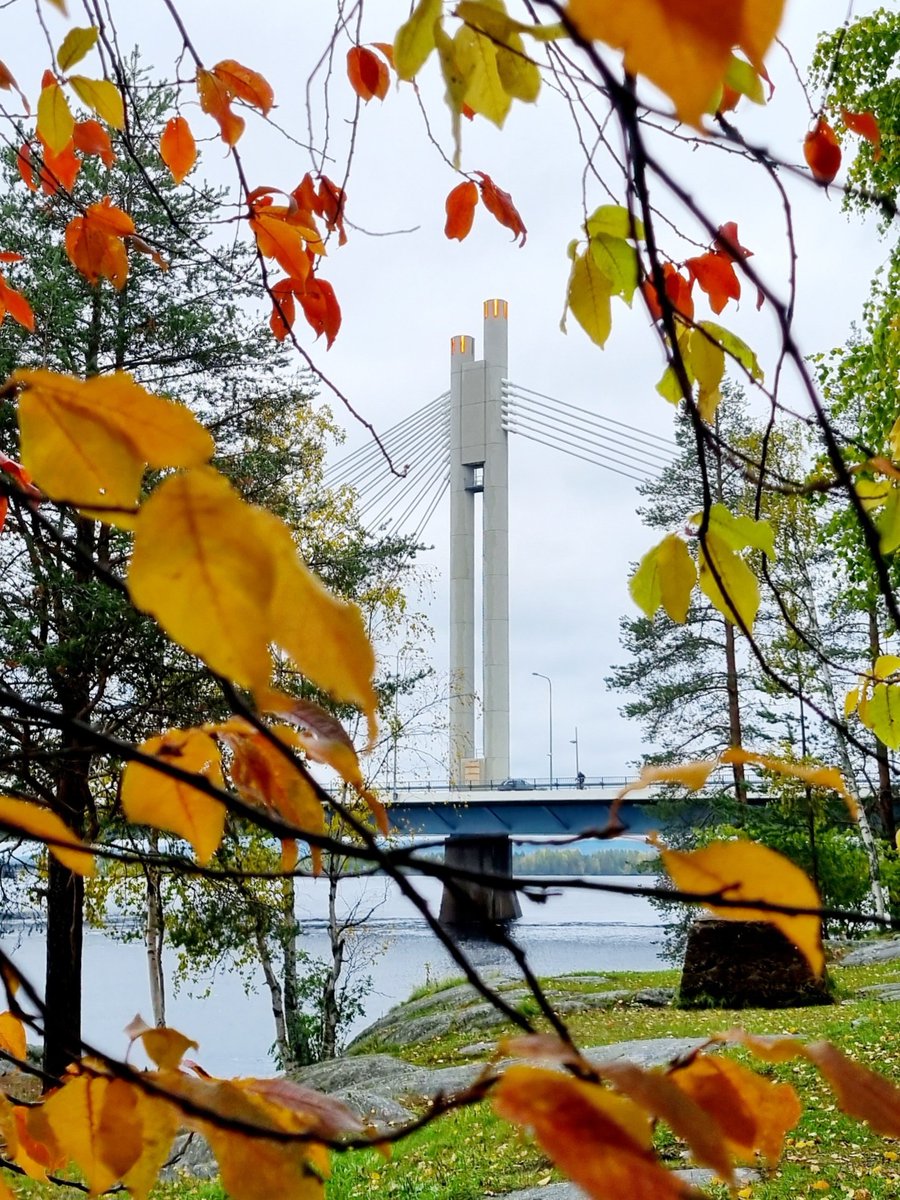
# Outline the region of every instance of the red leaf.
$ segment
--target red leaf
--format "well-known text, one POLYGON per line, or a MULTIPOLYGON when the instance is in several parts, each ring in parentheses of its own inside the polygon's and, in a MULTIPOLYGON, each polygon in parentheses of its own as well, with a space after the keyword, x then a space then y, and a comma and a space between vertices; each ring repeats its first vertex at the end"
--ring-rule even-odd
POLYGON ((496 186, 489 176, 481 172, 474 172, 480 179, 479 187, 482 199, 489 212, 498 220, 500 224, 510 229, 515 237, 520 238, 520 246, 524 245, 527 235, 527 231, 510 195, 496 186))
POLYGON ((298 296, 305 318, 318 336, 325 334, 329 350, 339 330, 341 322, 341 311, 332 287, 329 282, 312 276, 308 281, 304 292, 298 296))
POLYGON ((273 310, 270 320, 270 327, 276 339, 281 342, 286 338, 295 321, 296 309, 294 295, 293 281, 289 279, 280 281, 272 287, 273 310))
POLYGON ((99 157, 106 167, 111 167, 115 161, 115 156, 108 133, 101 123, 94 118, 76 122, 73 136, 74 148, 85 154, 94 155, 99 157))
POLYGON ((0 495, 0 533, 2 533, 8 509, 8 498, 4 495, 0 495))
POLYGON ((478 188, 473 181, 467 180, 452 189, 446 198, 445 207, 446 213, 445 236, 449 239, 463 240, 470 232, 473 224, 475 207, 478 200, 478 188))
MULTIPOLYGON (((692 295, 693 278, 687 279, 680 274, 672 263, 665 263, 662 268, 665 282, 665 288, 667 299, 674 310, 689 320, 693 320, 694 310, 692 295)), ((652 279, 648 278, 643 281, 641 289, 653 320, 660 320, 662 316, 662 308, 652 279)))
POLYGON ((473 121, 476 114, 474 109, 464 102, 461 108, 461 115, 470 121, 473 121))
POLYGON ((383 100, 387 93, 389 82, 389 72, 386 63, 377 55, 366 47, 354 46, 347 53, 347 72, 352 87, 359 97, 366 103, 374 97, 383 100))
POLYGON ((873 157, 877 162, 881 155, 881 136, 879 127, 875 117, 871 112, 854 113, 842 108, 841 115, 844 125, 850 130, 870 142, 874 146, 873 157))
POLYGON ((714 250, 727 254, 734 259, 745 259, 752 256, 753 252, 742 246, 739 240, 736 221, 726 223, 719 227, 714 244, 714 250))
POLYGON ((686 260, 685 264, 692 278, 696 280, 700 287, 709 297, 711 307, 716 314, 720 314, 729 299, 739 300, 741 292, 740 281, 735 272, 732 260, 728 255, 717 251, 710 251, 704 255, 686 260))
POLYGON ((804 142, 804 156, 813 176, 817 181, 826 185, 833 181, 840 167, 841 161, 841 150, 832 127, 820 116, 815 126, 806 136, 804 142))

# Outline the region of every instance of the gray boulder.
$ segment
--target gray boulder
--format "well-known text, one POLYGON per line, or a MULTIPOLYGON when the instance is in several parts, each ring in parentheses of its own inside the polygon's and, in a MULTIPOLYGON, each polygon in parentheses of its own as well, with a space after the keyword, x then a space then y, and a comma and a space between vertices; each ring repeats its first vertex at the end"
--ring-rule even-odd
POLYGON ((841 959, 841 966, 863 966, 892 960, 900 958, 900 936, 895 936, 867 941, 855 947, 841 959))

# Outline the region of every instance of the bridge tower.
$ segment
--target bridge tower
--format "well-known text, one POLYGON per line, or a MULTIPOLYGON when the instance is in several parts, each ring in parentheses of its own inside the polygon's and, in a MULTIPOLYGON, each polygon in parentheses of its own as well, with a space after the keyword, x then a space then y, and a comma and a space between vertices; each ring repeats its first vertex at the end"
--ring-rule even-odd
POLYGON ((509 776, 508 436, 502 421, 502 384, 508 369, 508 305, 505 300, 495 299, 484 301, 484 359, 475 362, 475 341, 466 334, 451 338, 450 494, 451 498, 450 563, 450 760, 452 781, 457 784, 467 781, 466 763, 474 760, 476 743, 476 696, 480 682, 483 705, 483 779, 467 778, 472 782, 499 780, 509 776), (482 495, 482 558, 481 565, 482 624, 481 680, 475 678, 476 495, 482 495))

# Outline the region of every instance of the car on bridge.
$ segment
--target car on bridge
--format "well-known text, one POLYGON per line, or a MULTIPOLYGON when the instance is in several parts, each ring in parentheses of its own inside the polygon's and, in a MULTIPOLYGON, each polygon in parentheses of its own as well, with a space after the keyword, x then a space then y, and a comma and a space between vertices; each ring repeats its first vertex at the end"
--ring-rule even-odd
POLYGON ((533 784, 522 778, 509 778, 502 781, 498 786, 498 791, 530 791, 534 790, 533 784))

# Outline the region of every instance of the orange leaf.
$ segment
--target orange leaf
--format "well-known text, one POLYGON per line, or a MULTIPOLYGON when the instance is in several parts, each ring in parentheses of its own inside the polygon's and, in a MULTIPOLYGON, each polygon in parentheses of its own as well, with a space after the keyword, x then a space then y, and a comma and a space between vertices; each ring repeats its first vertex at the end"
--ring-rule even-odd
POLYGON ((287 336, 294 323, 296 312, 294 296, 294 281, 288 279, 279 281, 272 288, 273 310, 270 320, 270 327, 277 341, 283 341, 287 336))
POLYGON ((16 160, 19 173, 23 181, 30 190, 37 191, 38 183, 35 177, 35 168, 30 144, 26 142, 21 146, 17 152, 16 160))
POLYGON ((160 153, 164 162, 169 169, 176 184, 181 184, 195 163, 197 155, 195 140, 187 120, 181 116, 175 116, 168 121, 160 141, 160 153))
POLYGON ((339 1099, 316 1091, 286 1078, 247 1078, 239 1081, 239 1085, 246 1090, 262 1097, 271 1103, 301 1115, 311 1132, 329 1140, 347 1135, 358 1136, 365 1133, 365 1127, 355 1113, 339 1099))
POLYGON ((730 1059, 717 1056, 698 1055, 687 1066, 674 1069, 670 1075, 671 1080, 705 1111, 709 1119, 720 1127, 734 1154, 746 1161, 752 1162, 758 1150, 772 1166, 780 1159, 785 1134, 796 1124, 803 1112, 793 1088, 789 1084, 774 1082, 730 1059))
POLYGON ((292 279, 305 281, 310 269, 310 260, 304 240, 304 233, 317 238, 316 232, 289 224, 284 218, 286 214, 267 207, 255 207, 249 222, 254 233, 260 253, 265 257, 274 258, 292 279))
POLYGON ((798 763, 791 760, 753 752, 739 747, 729 747, 720 756, 720 761, 727 764, 742 763, 753 763, 780 775, 798 779, 809 785, 834 791, 840 795, 853 818, 857 818, 857 803, 848 789, 840 770, 836 767, 798 763))
POLYGON ((816 181, 827 185, 833 181, 841 165, 841 150, 836 136, 831 126, 820 116, 814 128, 806 136, 804 142, 804 156, 816 181))
POLYGON ((102 277, 108 278, 119 291, 126 281, 128 270, 127 256, 122 238, 135 233, 134 224, 130 216, 112 204, 108 195, 101 203, 89 205, 84 215, 72 219, 66 228, 65 241, 66 253, 72 262, 92 284, 97 284, 102 277))
POLYGON ((35 327, 34 314, 28 301, 23 294, 9 285, 0 274, 0 324, 7 313, 21 325, 32 333, 35 327))
POLYGON ((110 167, 115 163, 115 157, 108 133, 98 120, 91 118, 76 123, 73 138, 75 148, 85 154, 95 155, 100 157, 105 166, 110 167))
MULTIPOLYGON (((665 282, 665 290, 668 301, 674 310, 688 320, 693 320, 694 307, 691 293, 694 279, 686 279, 680 274, 672 263, 664 263, 662 269, 665 282)), ((653 320, 660 320, 662 316, 662 308, 652 279, 648 277, 642 284, 641 289, 653 320)))
POLYGON ((92 875, 95 869, 94 859, 90 851, 56 814, 41 805, 12 797, 0 796, 0 827, 10 831, 19 836, 23 835, 44 842, 53 856, 75 874, 92 875))
POLYGON ((493 1094, 494 1108, 501 1117, 531 1129, 538 1142, 565 1174, 596 1200, 664 1200, 699 1195, 694 1190, 656 1163, 651 1150, 649 1118, 635 1103, 597 1086, 548 1070, 515 1065, 507 1070, 493 1094))
POLYGON ((846 109, 841 109, 841 115, 844 125, 850 130, 870 142, 873 146, 873 158, 877 162, 881 156, 881 138, 880 129, 875 117, 871 112, 853 113, 846 109))
POLYGON ((223 141, 230 146, 234 146, 244 132, 245 124, 243 118, 234 113, 230 107, 233 94, 220 78, 209 71, 201 68, 197 71, 196 79, 201 109, 215 119, 219 125, 223 141))
POLYGON ((479 187, 482 199, 486 207, 502 225, 510 229, 515 237, 520 237, 520 246, 524 246, 527 235, 527 230, 509 194, 496 186, 489 176, 481 172, 474 172, 480 179, 479 187))
POLYGON ((741 286, 730 257, 717 251, 710 251, 703 255, 686 260, 685 264, 691 276, 709 297, 711 307, 716 314, 720 313, 730 299, 739 300, 741 292, 741 286))
POLYGON ((336 185, 326 175, 320 175, 317 197, 317 206, 315 210, 324 220, 329 231, 337 230, 339 235, 339 245, 343 245, 348 241, 344 225, 344 209, 346 198, 344 190, 336 185))
POLYGON ((260 110, 266 116, 274 104, 274 94, 270 84, 262 75, 230 58, 221 61, 212 68, 212 73, 227 90, 229 94, 260 110))
POLYGON ((737 224, 733 221, 726 223, 719 227, 715 243, 715 249, 730 256, 734 259, 745 259, 752 256, 753 252, 742 246, 739 240, 737 224))
POLYGON ((347 55, 347 72, 350 83, 357 95, 366 103, 374 97, 383 100, 387 93, 389 82, 389 71, 385 61, 372 51, 363 46, 352 46, 347 55))
POLYGON ((81 161, 74 152, 74 138, 58 155, 52 151, 42 141, 41 146, 42 165, 40 172, 40 181, 44 192, 49 195, 55 195, 61 185, 66 191, 71 191, 81 168, 81 161))
POLYGON ((8 1011, 0 1013, 0 1050, 9 1055, 14 1059, 23 1062, 25 1061, 27 1047, 25 1030, 21 1020, 8 1011))
POLYGON ((818 1068, 828 1081, 835 1093, 841 1109, 849 1115, 866 1122, 880 1135, 896 1138, 900 1136, 900 1089, 881 1076, 849 1058, 828 1042, 817 1042, 805 1046, 804 1053, 818 1068))
POLYGON ((325 334, 328 349, 332 346, 341 324, 341 311, 332 287, 326 280, 312 276, 307 282, 305 290, 297 296, 306 319, 315 332, 317 337, 325 334))
POLYGON ((471 230, 474 218, 474 213, 478 198, 478 188, 473 181, 467 180, 453 188, 447 197, 445 204, 446 215, 445 236, 449 239, 463 240, 471 230))

